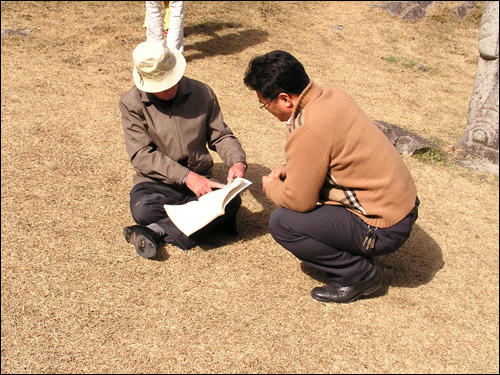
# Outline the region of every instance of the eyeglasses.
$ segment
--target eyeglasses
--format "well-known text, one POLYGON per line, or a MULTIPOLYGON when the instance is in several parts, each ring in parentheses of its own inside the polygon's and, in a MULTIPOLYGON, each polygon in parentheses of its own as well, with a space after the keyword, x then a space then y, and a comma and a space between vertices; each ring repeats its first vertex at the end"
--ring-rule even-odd
POLYGON ((260 106, 260 109, 264 109, 265 107, 279 96, 279 94, 276 95, 271 99, 265 103, 260 106))

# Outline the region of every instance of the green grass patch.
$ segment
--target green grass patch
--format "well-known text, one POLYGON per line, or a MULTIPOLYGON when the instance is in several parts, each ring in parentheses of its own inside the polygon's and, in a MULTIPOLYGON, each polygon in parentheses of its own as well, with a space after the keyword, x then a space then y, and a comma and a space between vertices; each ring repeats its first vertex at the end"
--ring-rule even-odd
POLYGON ((392 55, 387 55, 389 56, 385 56, 381 57, 381 59, 390 63, 396 64, 401 66, 405 68, 414 69, 417 64, 417 62, 411 59, 410 59, 403 57, 399 57, 392 55))
POLYGON ((413 154, 418 160, 427 164, 441 164, 446 165, 450 164, 450 156, 442 150, 445 145, 445 142, 439 138, 435 137, 430 137, 429 141, 433 143, 437 148, 433 148, 420 151, 413 154))
POLYGON ((445 165, 449 163, 449 159, 448 157, 442 150, 438 149, 429 149, 424 151, 418 152, 416 152, 413 154, 415 158, 424 163, 429 164, 445 164, 445 165))

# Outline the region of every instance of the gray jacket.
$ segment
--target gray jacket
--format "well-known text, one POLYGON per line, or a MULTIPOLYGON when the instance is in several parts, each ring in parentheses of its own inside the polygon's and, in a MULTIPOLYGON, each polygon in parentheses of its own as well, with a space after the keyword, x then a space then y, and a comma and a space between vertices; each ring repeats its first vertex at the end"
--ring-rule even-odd
POLYGON ((218 101, 213 91, 208 85, 184 76, 180 81, 176 97, 168 101, 160 100, 153 95, 139 90, 135 86, 120 99, 119 103, 126 148, 130 160, 136 172, 134 183, 158 181, 168 184, 182 184, 189 170, 210 178, 213 165, 213 159, 208 150, 216 151, 229 168, 240 161, 246 164, 246 156, 239 141, 224 122, 218 101))

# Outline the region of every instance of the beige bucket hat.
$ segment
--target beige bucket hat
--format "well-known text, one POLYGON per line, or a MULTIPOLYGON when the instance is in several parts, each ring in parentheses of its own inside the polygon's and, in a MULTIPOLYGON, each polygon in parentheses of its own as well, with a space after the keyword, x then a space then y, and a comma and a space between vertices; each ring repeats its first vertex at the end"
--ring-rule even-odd
POLYGON ((135 84, 140 90, 150 93, 155 93, 164 91, 172 87, 179 82, 185 71, 186 65, 186 61, 181 52, 174 48, 170 49, 162 42, 150 40, 139 44, 133 52, 133 59, 134 63, 133 76, 135 84))

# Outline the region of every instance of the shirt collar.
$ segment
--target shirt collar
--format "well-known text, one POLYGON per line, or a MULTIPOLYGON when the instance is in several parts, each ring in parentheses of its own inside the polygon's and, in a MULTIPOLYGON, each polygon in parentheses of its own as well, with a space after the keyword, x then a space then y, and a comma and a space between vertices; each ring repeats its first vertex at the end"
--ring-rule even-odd
POLYGON ((304 108, 308 104, 316 99, 321 95, 323 91, 322 87, 316 84, 311 80, 310 82, 302 92, 292 113, 291 122, 295 121, 294 120, 304 108))

